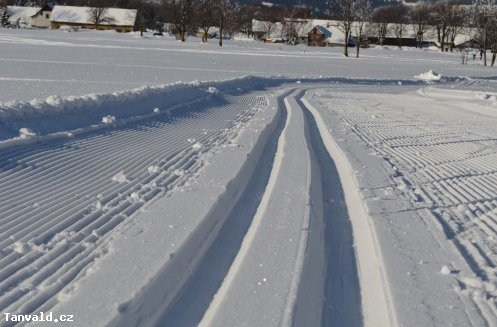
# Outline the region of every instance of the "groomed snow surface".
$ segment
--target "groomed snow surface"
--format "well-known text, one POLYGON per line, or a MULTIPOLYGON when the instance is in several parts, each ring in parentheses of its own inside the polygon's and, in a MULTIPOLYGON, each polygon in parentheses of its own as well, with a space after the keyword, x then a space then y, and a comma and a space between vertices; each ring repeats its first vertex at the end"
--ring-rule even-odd
POLYGON ((312 48, 227 40, 222 47, 193 38, 181 44, 171 38, 89 31, 76 32, 0 29, 0 325, 5 326, 407 326, 497 326, 497 101, 495 68, 484 67, 479 59, 462 66, 462 55, 431 50, 380 48, 363 49, 359 59, 342 57, 342 48, 312 48), (59 322, 17 322, 21 318, 37 320, 43 315, 59 322))

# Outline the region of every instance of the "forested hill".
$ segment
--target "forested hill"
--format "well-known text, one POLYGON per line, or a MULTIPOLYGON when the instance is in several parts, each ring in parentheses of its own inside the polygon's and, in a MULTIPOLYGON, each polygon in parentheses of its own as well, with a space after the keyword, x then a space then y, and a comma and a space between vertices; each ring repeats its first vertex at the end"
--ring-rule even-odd
MULTIPOLYGON (((301 6, 309 8, 318 16, 325 13, 326 9, 330 6, 326 4, 326 0, 271 0, 267 1, 255 0, 239 0, 238 3, 248 5, 260 5, 261 3, 278 5, 301 6)), ((372 6, 374 8, 382 6, 401 4, 402 2, 407 3, 415 3, 420 1, 418 0, 371 0, 372 6)), ((474 1, 470 0, 463 0, 464 3, 470 4, 474 1)), ((436 2, 439 0, 426 0, 429 2, 436 2)))
MULTIPOLYGON (((330 7, 330 6, 326 4, 326 0, 271 0, 267 1, 255 0, 240 0, 236 1, 241 5, 255 5, 259 6, 262 4, 269 6, 272 4, 275 5, 298 6, 305 8, 310 9, 314 16, 318 17, 324 15, 330 7)), ((386 5, 390 5, 400 3, 398 0, 391 0, 393 1, 385 0, 371 0, 373 8, 386 5)), ((418 0, 411 0, 416 1, 418 0)))

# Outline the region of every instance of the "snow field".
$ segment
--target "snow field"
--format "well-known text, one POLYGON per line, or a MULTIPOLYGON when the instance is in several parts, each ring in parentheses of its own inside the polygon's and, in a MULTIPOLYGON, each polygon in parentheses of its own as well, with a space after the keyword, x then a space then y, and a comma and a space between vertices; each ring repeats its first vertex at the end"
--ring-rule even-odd
MULTIPOLYGON (((437 94, 445 97, 456 92, 438 90, 432 93, 404 94, 402 102, 395 102, 398 96, 392 95, 391 99, 356 95, 354 99, 329 91, 330 97, 315 93, 311 100, 343 121, 347 131, 358 138, 376 155, 383 159, 390 172, 387 177, 391 185, 384 188, 384 195, 394 194, 404 201, 400 208, 403 212, 419 213, 419 219, 423 220, 451 260, 445 263, 437 261, 438 267, 431 268, 448 278, 448 283, 461 303, 465 318, 451 306, 439 309, 437 317, 427 318, 430 324, 439 325, 450 322, 456 325, 495 325, 496 308, 494 288, 495 282, 495 193, 495 132, 493 126, 497 117, 494 112, 469 102, 450 107, 439 101, 437 94), (345 105, 343 109, 335 107, 336 102, 345 105), (470 110, 460 110, 467 106, 470 110), (446 114, 453 115, 449 119, 446 114)), ((381 205, 373 198, 366 201, 371 215, 379 228, 382 224, 378 222, 389 217, 394 207, 384 200, 381 205)), ((429 260, 418 257, 417 272, 407 271, 407 275, 421 280, 429 260)), ((401 290, 393 289, 393 299, 398 307, 402 301, 401 290)), ((391 267, 387 271, 390 280, 401 274, 391 267)), ((408 222, 404 234, 412 233, 416 222, 408 222)), ((387 247, 385 234, 379 229, 384 253, 387 247)), ((418 322, 423 320, 425 309, 416 309, 418 322)), ((400 320, 411 320, 403 317, 407 314, 397 310, 400 320)), ((419 303, 414 294, 407 301, 419 303)), ((368 178, 361 177, 358 184, 365 184, 368 178)), ((395 247, 400 247, 402 243, 397 238, 395 247)), ((366 194, 379 192, 365 189, 366 194)), ((435 301, 435 297, 424 302, 435 301)), ((389 231, 395 230, 391 224, 389 231)))
POLYGON ((496 81, 494 71, 475 60, 460 66, 460 55, 426 50, 371 48, 362 52, 360 59, 342 57, 340 48, 311 48, 228 42, 222 48, 193 40, 180 44, 169 38, 143 38, 123 34, 3 29, 0 34, 0 255, 0 313, 37 313, 41 311, 75 315, 71 326, 180 326, 215 325, 219 321, 235 325, 442 326, 497 326, 495 278, 497 218, 495 156, 496 81))
POLYGON ((266 102, 260 97, 238 99, 225 95, 213 95, 212 100, 206 100, 183 113, 181 109, 171 114, 156 115, 121 126, 114 126, 103 134, 99 131, 81 134, 69 140, 57 140, 44 142, 42 146, 33 146, 23 149, 24 154, 14 155, 20 148, 14 147, 2 152, 2 160, 8 162, 1 174, 3 189, 1 202, 2 210, 2 263, 0 288, 4 294, 0 302, 2 309, 8 312, 30 312, 43 304, 46 309, 53 305, 57 293, 107 250, 100 248, 103 236, 140 210, 143 204, 160 194, 181 187, 188 188, 185 179, 193 175, 204 163, 202 149, 194 145, 201 144, 208 148, 216 147, 234 140, 237 130, 234 126, 242 126, 266 102), (220 107, 234 100, 233 110, 212 110, 214 105, 220 107), (191 125, 192 116, 206 122, 201 125, 191 125))

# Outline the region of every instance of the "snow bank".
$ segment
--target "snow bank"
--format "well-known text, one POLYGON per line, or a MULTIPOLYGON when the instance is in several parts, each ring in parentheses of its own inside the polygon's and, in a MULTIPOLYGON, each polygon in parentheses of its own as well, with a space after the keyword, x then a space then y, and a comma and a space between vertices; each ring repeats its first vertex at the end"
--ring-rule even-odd
MULTIPOLYGON (((44 100, 36 99, 25 102, 12 101, 0 104, 0 148, 5 148, 18 144, 57 138, 65 138, 100 128, 105 128, 118 122, 122 124, 160 114, 167 114, 177 109, 213 96, 217 96, 221 93, 227 93, 234 92, 239 94, 248 90, 260 90, 269 87, 276 87, 286 83, 320 82, 324 81, 343 82, 351 82, 343 78, 328 78, 312 79, 308 78, 290 79, 279 77, 268 77, 245 76, 239 78, 217 81, 196 81, 188 83, 180 82, 152 87, 146 86, 129 90, 105 94, 89 94, 81 96, 75 96, 61 97, 53 95, 44 100), (29 133, 18 132, 24 127, 29 133)), ((388 80, 376 81, 367 79, 367 83, 392 83, 388 80)), ((354 83, 361 83, 365 81, 359 80, 354 83)))
POLYGON ((54 95, 49 97, 45 100, 34 99, 26 102, 15 102, 0 103, 0 148, 4 148, 29 141, 42 140, 64 137, 72 137, 76 134, 100 128, 105 128, 118 122, 122 124, 160 114, 168 114, 172 111, 198 101, 217 95, 221 92, 231 91, 235 90, 239 93, 246 89, 263 88, 270 84, 275 85, 281 83, 281 79, 268 79, 250 76, 217 82, 203 81, 196 81, 188 83, 179 82, 155 87, 146 86, 134 89, 106 94, 90 94, 82 96, 61 97, 54 95))

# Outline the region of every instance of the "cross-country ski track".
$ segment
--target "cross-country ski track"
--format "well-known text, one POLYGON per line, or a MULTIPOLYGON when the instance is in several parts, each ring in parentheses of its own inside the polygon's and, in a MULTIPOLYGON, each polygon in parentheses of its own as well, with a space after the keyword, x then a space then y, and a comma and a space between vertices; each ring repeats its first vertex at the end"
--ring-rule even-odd
MULTIPOLYGON (((21 126, 19 112, 1 111, 5 121, 0 128, 0 311, 24 314, 43 312, 69 313, 76 318, 68 326, 415 326, 497 326, 496 288, 497 190, 497 150, 496 113, 484 111, 484 100, 468 111, 464 105, 475 100, 456 88, 466 81, 448 81, 457 89, 429 86, 420 81, 396 85, 390 81, 327 79, 292 80, 248 77, 233 81, 169 86, 185 96, 182 102, 165 99, 169 87, 143 90, 146 95, 127 98, 125 115, 119 117, 120 95, 94 100, 97 109, 70 130, 58 130, 52 119, 64 121, 79 113, 80 106, 68 114, 54 113, 37 118, 43 130, 21 129, 21 137, 11 137, 21 126), (442 104, 444 98, 459 97, 461 106, 448 108, 442 104), (379 89, 372 99, 371 88, 379 89)), ((78 99, 63 102, 68 109, 78 99)), ((2 326, 12 326, 16 323, 2 321, 2 326)))

